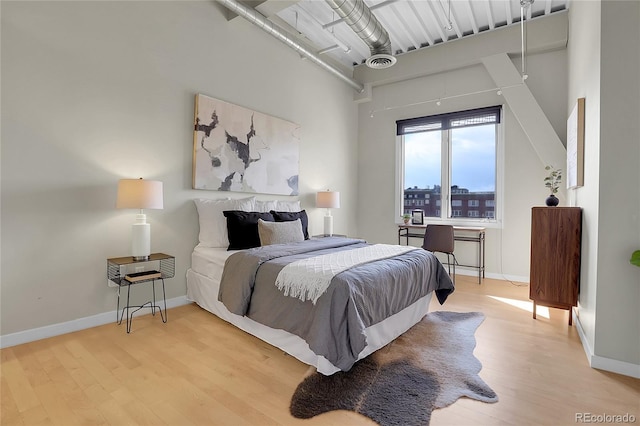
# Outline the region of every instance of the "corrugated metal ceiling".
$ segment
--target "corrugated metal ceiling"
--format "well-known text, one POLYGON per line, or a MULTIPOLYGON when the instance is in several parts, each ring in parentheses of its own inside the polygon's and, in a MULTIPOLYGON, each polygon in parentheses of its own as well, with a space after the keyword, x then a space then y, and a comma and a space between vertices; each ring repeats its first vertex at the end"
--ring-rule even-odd
MULTIPOLYGON (((364 0, 389 33, 394 54, 399 54, 446 42, 508 25, 519 25, 522 12, 527 20, 567 9, 567 0, 536 0, 522 9, 519 0, 386 0, 380 1, 364 0)), ((363 63, 369 55, 369 49, 365 44, 332 10, 324 0, 299 0, 270 17, 276 23, 283 23, 301 39, 315 48, 320 55, 329 55, 334 60, 349 68, 363 63)))

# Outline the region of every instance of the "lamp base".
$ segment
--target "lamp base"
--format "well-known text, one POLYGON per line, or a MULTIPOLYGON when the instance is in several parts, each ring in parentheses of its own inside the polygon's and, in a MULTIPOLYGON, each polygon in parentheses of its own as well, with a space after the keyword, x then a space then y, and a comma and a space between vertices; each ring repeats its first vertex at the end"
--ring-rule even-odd
POLYGON ((132 256, 134 261, 144 261, 149 260, 150 256, 148 255, 146 256, 132 256))
POLYGON ((333 234, 333 217, 329 215, 325 216, 324 217, 324 234, 327 236, 332 236, 333 234))
POLYGON ((150 224, 146 223, 146 217, 143 213, 136 216, 136 222, 132 226, 132 255, 135 260, 147 260, 151 252, 150 247, 150 224))

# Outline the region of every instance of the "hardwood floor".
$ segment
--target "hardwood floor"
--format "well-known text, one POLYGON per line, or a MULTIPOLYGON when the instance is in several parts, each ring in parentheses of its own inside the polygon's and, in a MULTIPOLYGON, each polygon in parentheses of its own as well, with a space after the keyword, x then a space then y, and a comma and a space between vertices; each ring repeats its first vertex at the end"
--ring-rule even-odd
MULTIPOLYGON (((127 335, 124 327, 111 324, 1 350, 1 425, 73 424, 108 425, 162 424, 177 425, 269 425, 273 424, 338 425, 365 425, 374 423, 361 416, 345 412, 328 413, 307 421, 292 418, 288 411, 290 397, 307 370, 306 366, 279 350, 241 331, 192 304, 169 310, 167 324, 150 315, 135 318, 131 334, 127 335)), ((640 423, 640 380, 596 370, 589 367, 575 328, 567 325, 567 311, 549 309, 551 318, 545 318, 543 308, 539 308, 538 319, 533 321, 530 312, 512 304, 530 306, 527 286, 517 286, 509 282, 486 279, 480 287, 473 278, 458 275, 456 291, 443 307, 432 301, 431 310, 482 311, 487 317, 476 333, 477 345, 474 353, 484 366, 480 375, 498 394, 500 401, 493 405, 463 398, 449 407, 433 412, 431 425, 507 424, 511 425, 576 424, 576 413, 607 414, 632 414, 640 423)))

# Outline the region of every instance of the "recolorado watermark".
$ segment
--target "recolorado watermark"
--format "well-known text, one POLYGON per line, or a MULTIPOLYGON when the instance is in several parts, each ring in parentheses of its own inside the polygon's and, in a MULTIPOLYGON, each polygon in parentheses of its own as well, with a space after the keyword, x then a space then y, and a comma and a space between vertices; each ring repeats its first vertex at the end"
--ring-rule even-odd
POLYGON ((636 423, 636 416, 632 414, 628 413, 622 414, 609 414, 579 413, 575 413, 575 422, 578 423, 636 423))

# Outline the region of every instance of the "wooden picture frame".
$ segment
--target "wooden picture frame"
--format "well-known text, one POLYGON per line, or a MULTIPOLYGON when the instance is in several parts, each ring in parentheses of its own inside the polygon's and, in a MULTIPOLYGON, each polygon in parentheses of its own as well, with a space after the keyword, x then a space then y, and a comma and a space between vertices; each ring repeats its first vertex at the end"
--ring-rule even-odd
POLYGON ((582 187, 584 184, 584 138, 585 116, 585 98, 579 98, 567 121, 567 165, 566 169, 567 183, 567 189, 582 187))

